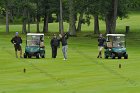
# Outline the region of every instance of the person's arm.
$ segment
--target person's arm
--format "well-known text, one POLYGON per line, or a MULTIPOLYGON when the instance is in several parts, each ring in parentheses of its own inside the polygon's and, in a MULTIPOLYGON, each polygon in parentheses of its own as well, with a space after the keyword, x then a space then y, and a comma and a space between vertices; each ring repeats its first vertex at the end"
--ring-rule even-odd
POLYGON ((20 36, 20 42, 22 45, 22 38, 20 36))
POLYGON ((99 43, 99 39, 98 37, 98 41, 99 43))
POLYGON ((53 40, 52 38, 50 44, 52 48, 53 45, 53 40))
POLYGON ((65 36, 66 39, 70 38, 69 37, 68 33, 66 33, 65 36))
POLYGON ((12 38, 11 41, 12 44, 14 44, 14 38, 12 38))

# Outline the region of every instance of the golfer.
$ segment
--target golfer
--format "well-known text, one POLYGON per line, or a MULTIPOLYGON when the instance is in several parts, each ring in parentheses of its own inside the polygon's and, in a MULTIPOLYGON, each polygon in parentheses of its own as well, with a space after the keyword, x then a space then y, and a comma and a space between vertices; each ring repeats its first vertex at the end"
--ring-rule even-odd
POLYGON ((51 43, 52 53, 52 58, 56 58, 57 54, 57 49, 59 45, 59 40, 58 40, 56 35, 54 34, 53 38, 51 40, 50 45, 51 43))
POLYGON ((62 44, 62 50, 64 58, 64 60, 67 60, 67 52, 68 46, 67 39, 69 38, 69 34, 67 33, 65 34, 59 34, 60 40, 62 44))
POLYGON ((22 40, 17 31, 15 35, 11 40, 11 43, 14 44, 15 52, 16 58, 18 58, 17 50, 18 51, 20 51, 20 58, 22 58, 22 47, 21 49, 22 40))
POLYGON ((103 38, 102 34, 100 34, 98 40, 98 47, 99 53, 97 57, 98 58, 102 58, 102 51, 104 47, 104 42, 106 42, 106 40, 107 39, 103 38))

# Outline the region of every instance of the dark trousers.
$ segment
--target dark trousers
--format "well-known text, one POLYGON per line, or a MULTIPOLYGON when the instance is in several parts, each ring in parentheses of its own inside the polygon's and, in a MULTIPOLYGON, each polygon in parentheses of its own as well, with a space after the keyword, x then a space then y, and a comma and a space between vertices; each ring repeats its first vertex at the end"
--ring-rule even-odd
POLYGON ((57 46, 53 46, 52 49, 52 58, 56 58, 57 54, 57 46))

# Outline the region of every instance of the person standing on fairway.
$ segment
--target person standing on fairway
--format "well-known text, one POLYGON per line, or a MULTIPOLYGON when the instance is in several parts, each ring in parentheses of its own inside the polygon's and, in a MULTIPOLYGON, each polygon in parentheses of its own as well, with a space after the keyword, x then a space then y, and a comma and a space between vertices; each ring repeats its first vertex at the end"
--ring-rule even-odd
POLYGON ((51 40, 50 45, 51 43, 52 53, 52 58, 56 58, 57 54, 57 49, 59 45, 59 40, 58 40, 56 35, 54 34, 53 38, 51 40))
POLYGON ((17 51, 20 51, 20 58, 22 58, 22 47, 21 49, 22 40, 17 31, 16 34, 11 40, 11 43, 14 44, 15 51, 16 57, 17 59, 18 57, 17 51))
POLYGON ((59 34, 60 40, 62 44, 62 50, 64 58, 64 60, 67 60, 67 51, 68 47, 67 40, 69 38, 69 34, 67 33, 65 34, 59 34))
POLYGON ((106 40, 107 39, 103 38, 102 34, 100 34, 98 40, 98 47, 99 53, 97 57, 98 58, 102 58, 102 51, 104 47, 104 42, 106 42, 106 40))

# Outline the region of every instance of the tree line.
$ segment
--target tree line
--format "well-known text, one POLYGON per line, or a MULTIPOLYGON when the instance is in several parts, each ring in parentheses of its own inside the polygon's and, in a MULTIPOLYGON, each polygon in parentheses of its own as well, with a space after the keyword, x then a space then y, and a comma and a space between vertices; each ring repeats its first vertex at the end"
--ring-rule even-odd
POLYGON ((1 15, 6 18, 6 31, 8 34, 9 30, 9 21, 14 21, 16 17, 17 18, 21 18, 22 24, 22 33, 26 33, 30 32, 30 24, 33 22, 37 23, 36 24, 36 32, 38 33, 40 32, 47 33, 48 31, 49 26, 47 25, 51 22, 55 22, 54 21, 59 23, 59 32, 62 33, 63 33, 63 22, 68 22, 69 24, 69 31, 71 35, 76 35, 76 32, 80 32, 81 30, 82 24, 86 24, 90 25, 90 22, 93 21, 94 21, 94 27, 93 25, 94 34, 98 34, 100 33, 99 24, 99 20, 104 20, 106 25, 106 33, 116 33, 116 21, 119 17, 120 18, 122 19, 127 17, 128 16, 128 12, 133 9, 140 9, 140 0, 0 0, 0 15, 1 15), (43 31, 40 31, 39 28, 39 24, 42 19, 43 21, 43 31), (53 18, 54 13, 56 16, 56 18, 53 18), (91 19, 92 16, 95 19, 93 20, 91 19), (78 24, 76 27, 76 22, 78 22, 78 24))

